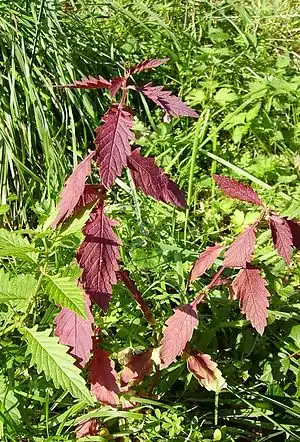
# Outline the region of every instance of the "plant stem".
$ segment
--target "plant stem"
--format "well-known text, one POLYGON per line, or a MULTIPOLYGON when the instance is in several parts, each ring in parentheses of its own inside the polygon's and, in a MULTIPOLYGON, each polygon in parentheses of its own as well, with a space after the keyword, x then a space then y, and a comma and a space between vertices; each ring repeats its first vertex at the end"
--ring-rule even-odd
MULTIPOLYGON (((212 162, 211 167, 211 178, 216 173, 217 163, 218 162, 214 159, 212 162)), ((213 146, 213 154, 216 154, 217 152, 217 136, 216 134, 213 138, 212 144, 213 146)), ((215 182, 212 178, 212 183, 211 194, 212 200, 214 200, 215 194, 215 190, 216 184, 215 186, 215 182)))
POLYGON ((223 271, 224 271, 225 267, 223 265, 219 270, 214 276, 210 282, 207 287, 207 289, 210 289, 218 278, 219 278, 223 271))
POLYGON ((194 172, 196 161, 198 150, 199 143, 201 143, 203 139, 207 127, 210 111, 208 108, 205 115, 204 120, 200 117, 197 123, 195 132, 192 152, 190 168, 189 179, 188 190, 187 203, 187 207, 185 216, 184 237, 184 241, 186 244, 187 230, 187 226, 189 217, 189 213, 192 199, 193 191, 193 186, 194 172))
POLYGON ((16 325, 18 324, 14 323, 12 324, 8 327, 5 328, 5 330, 2 330, 4 331, 0 333, 0 337, 8 333, 12 330, 18 326, 16 325))
POLYGON ((147 102, 144 97, 142 93, 140 93, 141 100, 143 104, 147 117, 152 128, 155 132, 157 132, 157 128, 153 119, 147 103, 147 102))
POLYGON ((127 175, 132 193, 133 201, 138 224, 140 232, 144 235, 145 235, 145 229, 142 220, 139 202, 138 199, 136 188, 133 180, 132 177, 130 170, 127 168, 126 173, 127 171, 127 175))
POLYGON ((41 286, 42 280, 44 276, 45 268, 41 268, 40 270, 40 274, 38 279, 37 284, 32 297, 32 301, 29 304, 27 309, 23 317, 22 318, 22 322, 24 322, 27 317, 28 316, 35 301, 39 290, 41 286))
POLYGON ((218 424, 218 413, 219 397, 219 393, 217 390, 215 393, 215 399, 214 416, 214 424, 216 428, 218 424))

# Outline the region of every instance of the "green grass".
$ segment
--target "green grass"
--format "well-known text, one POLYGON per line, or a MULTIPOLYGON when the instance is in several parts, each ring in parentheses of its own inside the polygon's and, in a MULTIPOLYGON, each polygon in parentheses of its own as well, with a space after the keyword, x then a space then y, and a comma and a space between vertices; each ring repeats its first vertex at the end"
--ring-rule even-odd
POLYGON ((112 63, 109 41, 99 29, 96 35, 89 19, 83 20, 80 15, 73 16, 64 13, 60 5, 49 2, 27 2, 27 10, 25 2, 0 2, 1 74, 1 95, 0 118, 1 148, 1 204, 13 201, 11 205, 13 209, 8 218, 11 224, 25 223, 38 213, 46 211, 63 184, 65 176, 90 146, 94 128, 99 119, 98 114, 103 111, 103 99, 93 95, 62 92, 55 87, 56 84, 63 84, 90 73, 106 75, 112 63))

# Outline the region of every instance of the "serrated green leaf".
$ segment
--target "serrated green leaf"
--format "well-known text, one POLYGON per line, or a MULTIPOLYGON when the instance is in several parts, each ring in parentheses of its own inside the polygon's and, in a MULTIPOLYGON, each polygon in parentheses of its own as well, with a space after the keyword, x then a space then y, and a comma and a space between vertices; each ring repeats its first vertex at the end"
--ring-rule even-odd
POLYGON ((67 277, 45 275, 46 283, 45 288, 46 292, 51 300, 62 307, 65 307, 73 311, 85 319, 87 319, 87 317, 85 309, 83 293, 77 285, 76 281, 73 278, 67 277))
POLYGON ((10 306, 15 310, 25 312, 30 301, 34 293, 36 286, 37 282, 33 275, 29 274, 22 274, 10 279, 9 274, 4 272, 1 268, 0 273, 0 302, 10 306))
POLYGON ((95 404, 93 399, 85 384, 84 380, 80 375, 80 369, 74 365, 74 359, 67 353, 70 348, 58 342, 58 338, 50 336, 51 330, 37 331, 37 325, 30 329, 26 327, 22 329, 23 337, 27 342, 28 346, 26 351, 26 355, 31 354, 31 360, 30 364, 35 366, 38 373, 44 372, 45 376, 47 380, 52 380, 56 388, 61 387, 75 397, 91 405, 95 404))
POLYGON ((14 232, 3 229, 0 229, 0 257, 16 257, 21 258, 25 260, 34 260, 34 256, 31 256, 35 249, 30 245, 29 241, 21 236, 14 232))
POLYGON ((3 299, 6 295, 11 293, 12 291, 12 284, 10 280, 9 273, 4 272, 4 270, 2 269, 0 269, 0 296, 1 302, 3 302, 2 297, 3 299))

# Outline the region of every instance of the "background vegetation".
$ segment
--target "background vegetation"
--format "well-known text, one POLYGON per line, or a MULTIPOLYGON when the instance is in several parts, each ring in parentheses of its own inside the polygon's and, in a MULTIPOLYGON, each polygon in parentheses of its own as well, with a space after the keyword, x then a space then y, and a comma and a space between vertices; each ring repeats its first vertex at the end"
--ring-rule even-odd
MULTIPOLYGON (((43 239, 42 226, 52 212, 66 177, 92 145, 93 133, 108 102, 106 92, 57 89, 54 85, 68 83, 83 76, 100 74, 108 78, 122 72, 122 64, 133 64, 145 58, 170 56, 170 62, 153 73, 151 81, 158 84, 167 83, 201 114, 199 122, 183 119, 165 122, 161 112, 138 100, 133 105, 140 111, 135 119, 136 140, 145 155, 153 155, 186 192, 190 209, 186 214, 140 196, 134 201, 125 174, 119 182, 119 189, 111 191, 109 211, 121 221, 119 231, 123 241, 122 260, 134 276, 158 323, 155 331, 137 316, 133 302, 122 288, 117 286, 109 313, 101 319, 106 336, 105 345, 116 357, 127 347, 144 349, 159 334, 173 307, 187 301, 185 281, 192 262, 206 245, 235 237, 257 214, 245 204, 230 201, 215 189, 211 176, 216 171, 250 182, 265 199, 283 215, 300 219, 299 152, 300 120, 300 46, 299 42, 300 6, 296 0, 198 1, 115 1, 0 1, 0 64, 1 68, 0 143, 1 222, 6 227, 22 230, 46 251, 52 250, 51 266, 59 270, 72 263, 80 234, 68 234, 53 244, 52 236, 43 239)), ((226 292, 217 289, 200 314, 200 323, 194 338, 196 347, 212 355, 227 381, 229 389, 217 396, 200 388, 181 361, 164 370, 153 391, 154 399, 145 398, 136 410, 117 412, 105 407, 98 407, 103 424, 102 435, 93 440, 190 441, 220 440, 233 441, 300 441, 300 365, 299 285, 300 279, 299 254, 295 256, 295 264, 287 268, 273 250, 268 236, 261 234, 256 256, 263 264, 272 297, 268 328, 262 338, 241 317, 236 306, 229 305, 226 292)), ((75 424, 88 412, 83 402, 76 402, 29 367, 20 337, 13 327, 15 318, 2 302, 0 338, 0 438, 9 441, 73 440, 75 424)), ((45 327, 51 323, 57 311, 43 296, 35 300, 35 315, 29 321, 45 327)), ((13 277, 29 271, 31 263, 16 260, 2 263, 13 277)), ((206 282, 204 277, 199 284, 199 291, 206 282)), ((151 79, 146 71, 145 82, 151 79)))

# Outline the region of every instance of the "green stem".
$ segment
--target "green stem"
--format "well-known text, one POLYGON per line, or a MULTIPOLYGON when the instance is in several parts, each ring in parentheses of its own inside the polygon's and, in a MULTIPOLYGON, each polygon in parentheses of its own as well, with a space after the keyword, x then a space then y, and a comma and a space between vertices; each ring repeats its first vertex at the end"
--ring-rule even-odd
POLYGON ((155 132, 157 132, 157 128, 153 119, 147 103, 147 102, 144 97, 142 93, 140 93, 140 95, 145 111, 150 124, 152 128, 155 132))
POLYGON ((133 200, 134 204, 135 212, 137 219, 138 224, 140 232, 144 235, 145 235, 145 230, 142 219, 138 197, 136 189, 131 173, 129 169, 126 170, 130 186, 132 193, 133 200))
POLYGON ((42 280, 44 276, 45 268, 41 268, 40 270, 40 274, 38 279, 37 284, 32 297, 32 301, 29 304, 25 313, 21 319, 21 322, 24 323, 28 315, 29 315, 33 305, 36 300, 37 295, 39 290, 41 286, 42 280))
POLYGON ((210 110, 208 109, 203 121, 200 117, 198 121, 196 127, 194 138, 192 153, 190 168, 188 188, 187 207, 185 216, 184 237, 184 242, 186 242, 187 234, 187 228, 189 217, 190 208, 193 195, 193 189, 194 173, 199 143, 201 143, 204 137, 205 132, 207 128, 208 121, 210 113, 210 110))
POLYGON ((215 393, 215 399, 214 416, 214 424, 216 428, 218 425, 218 414, 219 398, 219 393, 217 390, 215 393))
POLYGON ((0 333, 0 337, 8 333, 13 330, 13 329, 17 327, 17 325, 18 324, 14 323, 12 324, 8 327, 4 328, 6 329, 4 330, 0 333))
MULTIPOLYGON (((211 175, 213 178, 213 176, 216 172, 217 165, 217 161, 215 159, 212 161, 211 168, 211 175)), ((213 147, 213 154, 216 154, 217 152, 217 135, 215 135, 213 139, 212 145, 213 147)), ((215 194, 215 186, 216 188, 215 182, 213 179, 212 181, 211 196, 213 201, 215 194)))

